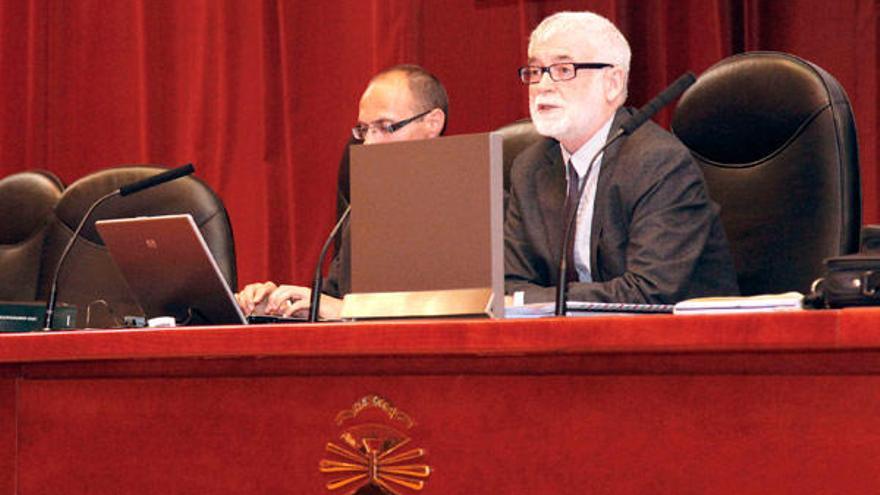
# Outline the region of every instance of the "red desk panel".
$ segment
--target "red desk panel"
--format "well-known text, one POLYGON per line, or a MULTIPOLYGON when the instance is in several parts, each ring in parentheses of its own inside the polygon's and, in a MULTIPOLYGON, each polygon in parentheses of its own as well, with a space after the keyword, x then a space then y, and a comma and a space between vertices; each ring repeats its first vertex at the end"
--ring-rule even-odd
MULTIPOLYGON (((326 442, 341 444, 340 433, 352 425, 390 422, 412 439, 409 446, 427 449, 426 455, 411 462, 433 468, 422 493, 438 493, 871 493, 880 481, 880 365, 880 310, 857 310, 714 316, 645 316, 511 321, 451 320, 163 330, 91 331, 0 335, 0 463, 0 493, 38 494, 269 493, 347 494, 351 489, 328 490, 324 484, 335 476, 318 472, 326 442), (415 422, 411 429, 388 417, 387 409, 367 408, 340 426, 336 415, 369 394, 381 395, 415 422)), ((395 486, 401 494, 420 493, 395 486)))

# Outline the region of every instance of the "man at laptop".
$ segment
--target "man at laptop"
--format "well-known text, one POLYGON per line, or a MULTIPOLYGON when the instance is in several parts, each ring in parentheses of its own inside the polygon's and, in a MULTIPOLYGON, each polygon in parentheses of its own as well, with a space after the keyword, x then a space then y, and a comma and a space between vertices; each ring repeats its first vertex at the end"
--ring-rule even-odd
POLYGON ((633 113, 622 106, 626 98, 631 53, 626 39, 609 20, 589 12, 561 12, 547 18, 532 32, 528 49, 528 65, 519 69, 522 83, 528 85, 531 117, 538 132, 548 138, 519 153, 511 169, 511 195, 505 219, 505 289, 510 295, 522 291, 525 303, 553 301, 559 277, 558 270, 566 197, 572 195, 570 186, 585 185, 581 202, 567 211, 577 211, 573 245, 569 249, 573 270, 567 274, 570 300, 605 302, 670 303, 697 296, 737 294, 737 286, 733 266, 716 205, 709 199, 701 172, 686 148, 671 134, 649 121, 631 135, 616 142, 590 167, 592 156, 604 145, 610 133, 617 130, 633 113))
MULTIPOLYGON (((360 100, 358 122, 352 130, 354 138, 367 144, 434 138, 439 136, 445 131, 448 108, 448 98, 445 89, 436 77, 422 68, 414 65, 398 65, 382 71, 371 79, 360 100)), ((265 302, 264 312, 271 315, 292 316, 307 315, 310 303, 311 288, 293 285, 277 285, 272 281, 248 285, 235 296, 245 315, 252 314, 259 304, 265 302)), ((320 318, 337 319, 341 311, 341 298, 350 290, 349 241, 346 227, 340 247, 331 265, 320 307, 320 318)))

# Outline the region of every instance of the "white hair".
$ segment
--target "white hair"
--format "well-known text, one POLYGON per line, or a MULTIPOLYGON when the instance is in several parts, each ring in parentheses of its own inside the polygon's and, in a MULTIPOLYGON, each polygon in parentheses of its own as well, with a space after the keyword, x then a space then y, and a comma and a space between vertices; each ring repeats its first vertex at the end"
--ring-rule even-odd
POLYGON ((601 54, 602 60, 591 60, 582 62, 602 62, 611 63, 623 69, 625 76, 629 74, 631 55, 630 47, 626 39, 613 23, 604 17, 591 12, 566 12, 557 13, 545 18, 531 33, 529 44, 529 53, 531 54, 533 45, 538 42, 543 41, 560 32, 580 31, 588 36, 592 40, 593 46, 601 54))

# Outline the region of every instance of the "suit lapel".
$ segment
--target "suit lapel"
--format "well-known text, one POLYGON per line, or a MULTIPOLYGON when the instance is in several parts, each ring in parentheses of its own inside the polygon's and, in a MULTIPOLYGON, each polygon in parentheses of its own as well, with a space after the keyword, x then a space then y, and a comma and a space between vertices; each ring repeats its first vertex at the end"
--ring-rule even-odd
MULTIPOLYGON (((603 281, 602 274, 597 271, 598 263, 598 244, 604 230, 608 206, 608 195, 604 193, 614 173, 620 146, 620 139, 618 142, 612 145, 604 152, 597 184, 593 215, 591 225, 590 251, 592 279, 596 281, 603 281)), ((624 108, 619 108, 616 113, 609 133, 609 137, 616 134, 624 120, 629 118, 630 112, 624 108)))
MULTIPOLYGON (((549 140, 549 145, 544 149, 543 165, 539 170, 536 178, 538 183, 536 190, 542 193, 537 197, 543 217, 543 222, 547 229, 546 234, 549 246, 561 246, 563 223, 562 215, 565 201, 566 187, 565 171, 559 144, 553 140, 549 140)), ((554 247, 554 252, 558 249, 554 247)))

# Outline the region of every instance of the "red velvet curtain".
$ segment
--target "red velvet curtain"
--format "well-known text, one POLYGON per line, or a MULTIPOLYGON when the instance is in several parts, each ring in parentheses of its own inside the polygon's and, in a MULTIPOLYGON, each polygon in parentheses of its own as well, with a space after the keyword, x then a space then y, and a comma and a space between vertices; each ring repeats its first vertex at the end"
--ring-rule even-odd
MULTIPOLYGON (((527 115, 526 93, 515 77, 515 69, 524 62, 528 32, 546 15, 559 10, 590 9, 609 17, 621 27, 634 48, 629 104, 640 105, 685 70, 702 71, 724 57, 746 50, 781 50, 809 59, 832 73, 845 86, 855 109, 860 141, 865 223, 880 222, 880 179, 877 168, 878 100, 878 4, 876 0, 645 0, 538 1, 532 0, 119 0, 8 0, 0 3, 0 176, 28 168, 49 168, 69 183, 100 168, 131 163, 196 164, 198 174, 221 195, 231 215, 236 241, 240 282, 270 279, 306 283, 319 248, 334 219, 337 161, 357 113, 357 100, 371 74, 389 65, 406 62, 419 63, 440 76, 451 96, 449 134, 487 131, 527 115)), ((668 110, 657 119, 668 123, 668 110)))

